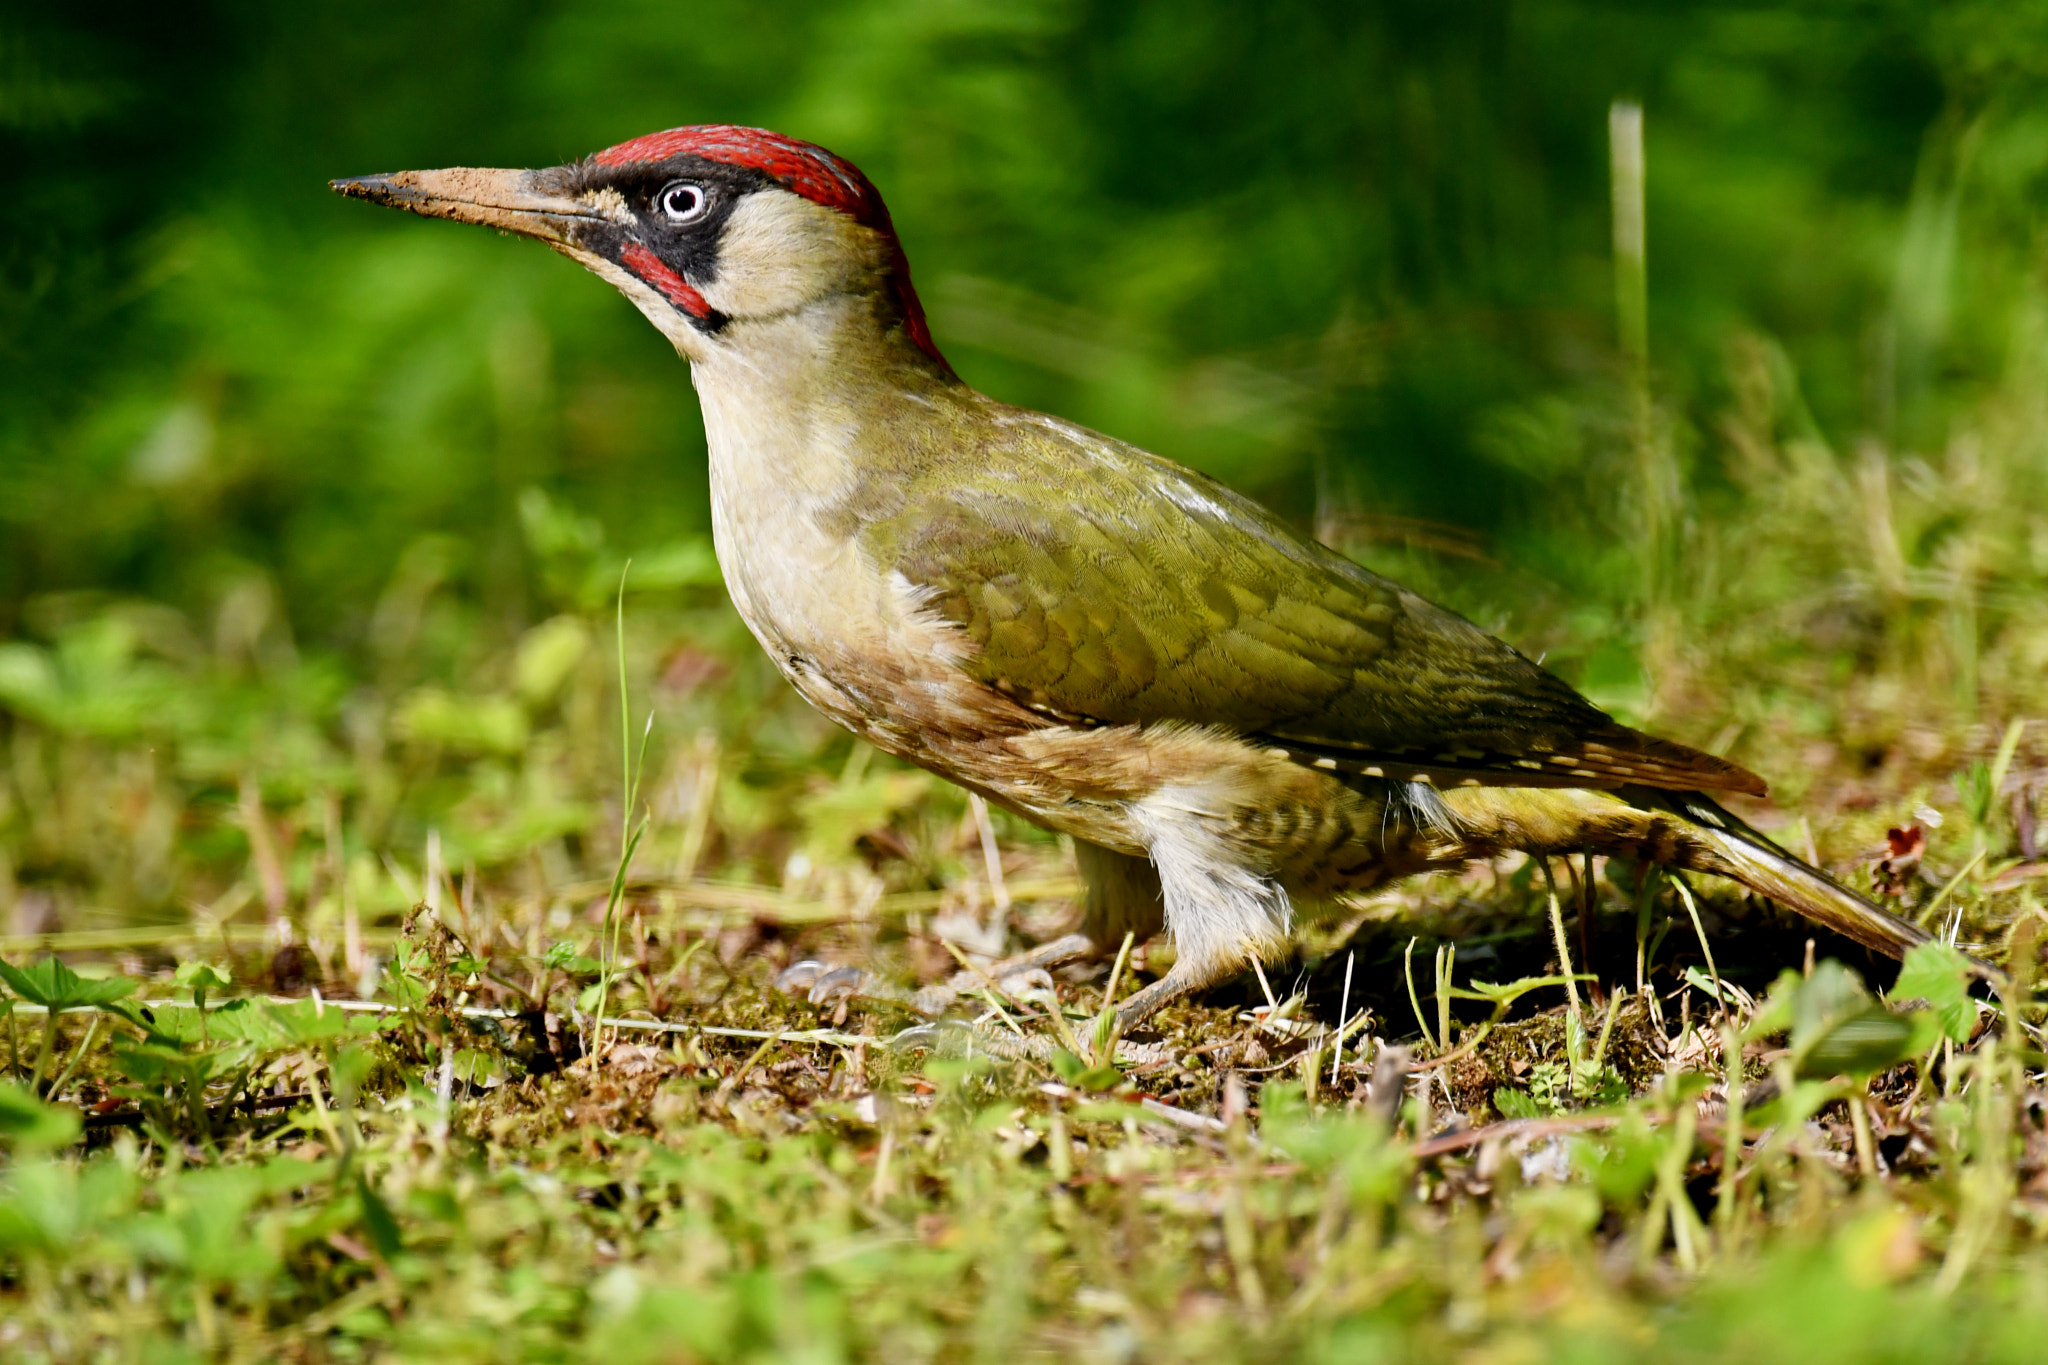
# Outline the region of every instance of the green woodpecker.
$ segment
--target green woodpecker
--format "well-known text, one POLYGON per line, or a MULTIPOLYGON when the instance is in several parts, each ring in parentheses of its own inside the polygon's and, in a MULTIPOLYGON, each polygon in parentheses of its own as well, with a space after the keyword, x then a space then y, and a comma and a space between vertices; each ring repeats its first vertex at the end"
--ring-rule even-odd
POLYGON ((1047 964, 1166 931, 1177 949, 1171 970, 1121 1005, 1125 1025, 1286 947, 1298 906, 1515 849, 1542 856, 1588 850, 1729 877, 1871 948, 1897 956, 1926 937, 1744 825, 1705 792, 1764 793, 1762 779, 1722 759, 1623 727, 1508 644, 1303 535, 1244 497, 1171 461, 1053 417, 997 402, 962 383, 934 343, 883 200, 859 169, 819 147, 759 129, 702 125, 646 135, 566 166, 535 170, 445 169, 337 180, 335 190, 416 213, 498 228, 542 241, 617 287, 689 360, 707 431, 715 544, 733 604, 789 682, 814 706, 867 741, 1073 839, 1086 890, 1080 930, 1011 965, 1047 964))

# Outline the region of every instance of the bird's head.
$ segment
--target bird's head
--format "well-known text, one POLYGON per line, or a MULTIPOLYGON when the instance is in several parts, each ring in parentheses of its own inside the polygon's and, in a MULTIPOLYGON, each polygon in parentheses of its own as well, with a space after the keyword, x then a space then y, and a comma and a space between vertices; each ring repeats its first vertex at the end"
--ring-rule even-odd
POLYGON ((460 168, 395 173, 334 180, 336 191, 428 216, 486 225, 541 240, 614 284, 693 362, 711 359, 727 346, 744 345, 750 324, 787 318, 835 297, 870 301, 884 337, 914 359, 951 372, 932 341, 884 200, 860 169, 820 147, 769 131, 721 124, 672 129, 633 139, 571 164, 535 170, 460 168))

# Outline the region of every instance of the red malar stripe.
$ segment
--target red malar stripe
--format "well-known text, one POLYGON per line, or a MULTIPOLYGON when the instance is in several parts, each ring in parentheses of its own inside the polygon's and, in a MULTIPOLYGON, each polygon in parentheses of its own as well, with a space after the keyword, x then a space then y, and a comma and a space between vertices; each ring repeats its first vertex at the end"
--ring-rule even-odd
POLYGON ((712 309, 701 293, 639 242, 630 242, 624 250, 621 259, 625 266, 693 317, 702 320, 710 316, 712 309))

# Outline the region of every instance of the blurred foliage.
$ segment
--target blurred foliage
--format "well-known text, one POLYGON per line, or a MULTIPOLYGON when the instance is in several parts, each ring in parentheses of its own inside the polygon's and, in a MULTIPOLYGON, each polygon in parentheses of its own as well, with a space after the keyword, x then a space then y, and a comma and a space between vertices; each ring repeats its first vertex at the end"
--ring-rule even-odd
POLYGON ((421 165, 556 163, 652 128, 708 120, 762 123, 822 141, 863 164, 888 193, 944 341, 969 381, 1200 464, 1351 540, 1403 544, 1442 522, 1600 606, 1625 597, 1632 576, 1587 541, 1628 544, 1617 434, 1596 400, 1613 385, 1605 108, 1617 96, 1647 105, 1653 358, 1693 484, 1723 490, 1738 470, 1718 433, 1760 365, 1785 385, 1765 421, 1842 453, 1873 439, 1900 453, 1942 451, 1967 404, 2037 357, 2042 310, 2033 233, 2048 163, 2048 118, 2031 98, 2048 11, 2033 3, 1316 5, 973 3, 396 5, 21 8, 0 23, 0 350, 11 376, 0 399, 0 627, 30 625, 38 594, 76 588, 139 593, 204 613, 250 575, 276 585, 293 638, 322 650, 374 648, 376 602, 425 537, 453 600, 500 635, 565 590, 518 542, 516 509, 531 486, 640 549, 705 530, 700 431, 682 368, 624 303, 547 253, 434 224, 399 222, 327 194, 330 175, 421 165), (1762 358, 1730 366, 1726 348, 1746 336, 1762 358))

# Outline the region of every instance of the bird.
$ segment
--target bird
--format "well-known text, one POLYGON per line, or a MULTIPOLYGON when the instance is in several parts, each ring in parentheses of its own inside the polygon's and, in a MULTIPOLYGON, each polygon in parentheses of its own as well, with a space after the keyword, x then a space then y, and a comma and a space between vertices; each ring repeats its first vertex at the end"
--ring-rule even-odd
POLYGON ((760 128, 699 124, 639 136, 569 164, 536 169, 451 168, 335 179, 340 194, 539 240, 616 287, 688 362, 707 436, 714 547, 733 605, 781 673, 811 706, 869 743, 1071 840, 1082 885, 1079 926, 1000 969, 1040 970, 1167 934, 1173 965, 1117 1004, 1117 1029, 1135 1029, 1162 1008, 1288 952, 1296 926, 1346 894, 1516 851, 1539 857, 1588 852, 1725 877, 1878 952, 1898 958, 1929 937, 1775 843, 1722 805, 1714 794, 1766 795, 1764 779, 1731 761, 1622 725, 1507 642, 1309 537, 1223 483, 1112 437, 983 395, 961 379, 935 342, 887 206, 864 172, 821 146, 760 128))

